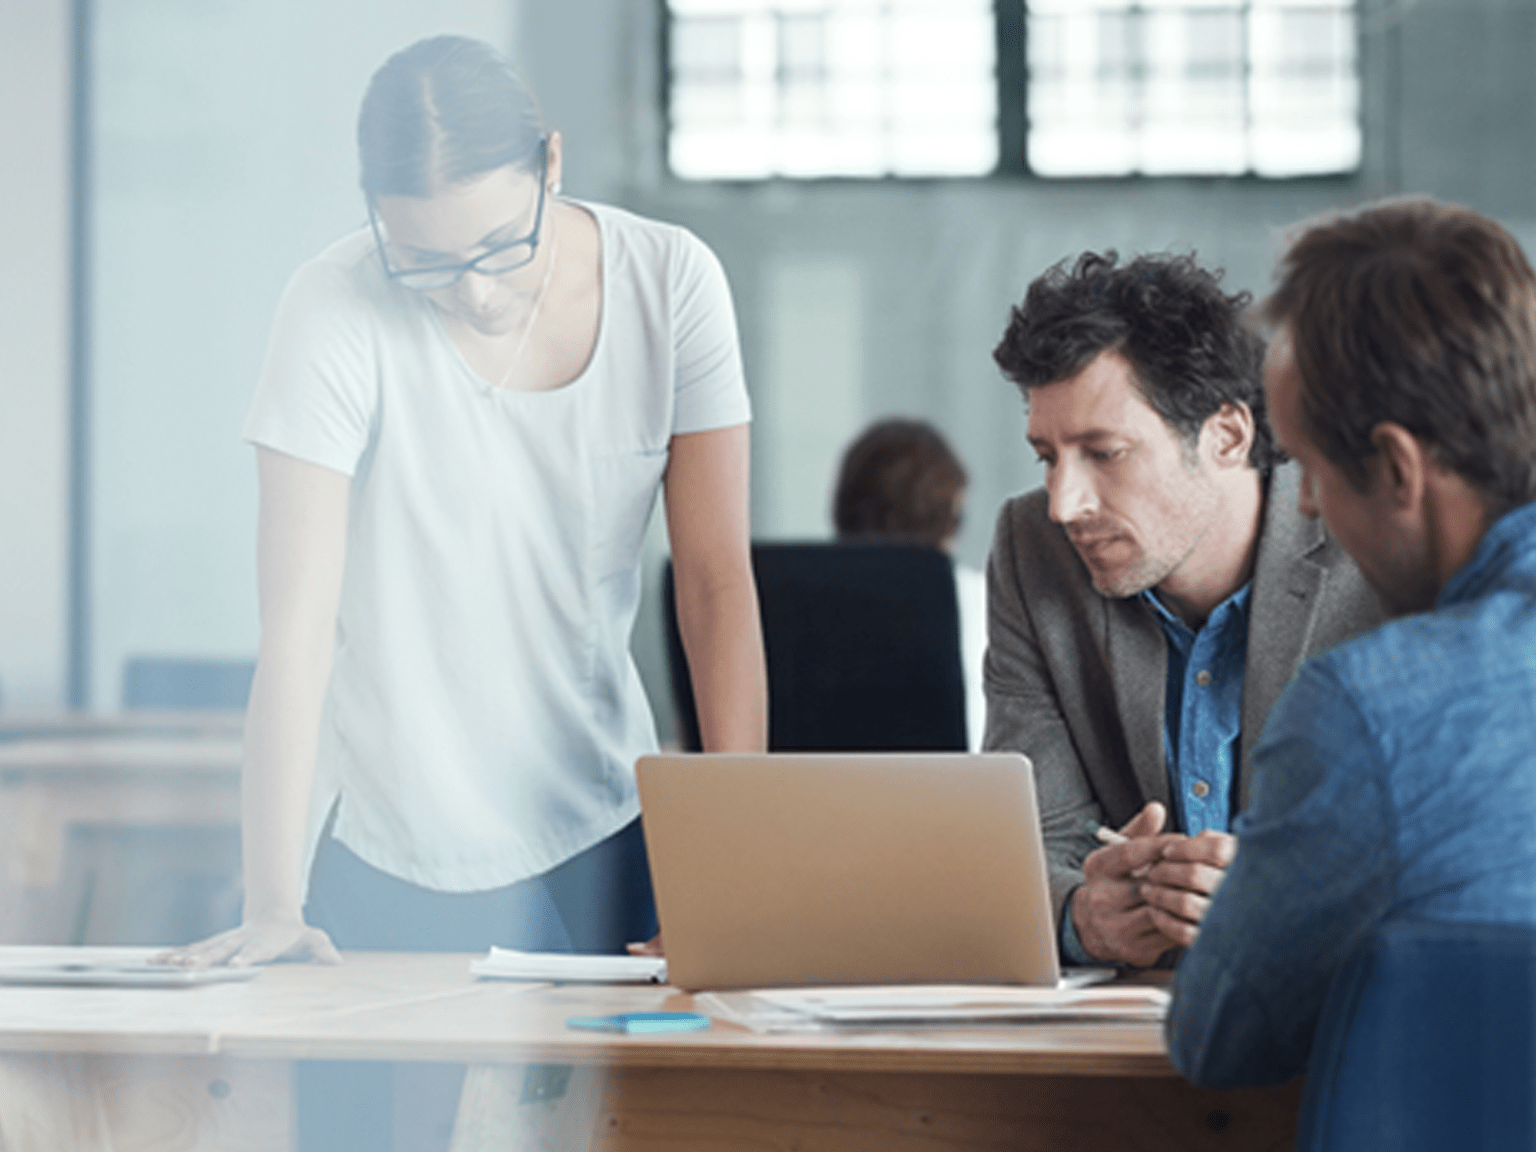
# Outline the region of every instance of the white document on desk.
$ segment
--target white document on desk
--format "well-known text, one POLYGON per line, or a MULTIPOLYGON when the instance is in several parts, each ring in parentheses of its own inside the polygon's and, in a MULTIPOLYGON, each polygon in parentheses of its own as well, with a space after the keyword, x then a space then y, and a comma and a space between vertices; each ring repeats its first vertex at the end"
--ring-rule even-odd
POLYGON ((527 952, 493 946, 486 957, 471 963, 470 970, 476 977, 523 981, 590 983, 666 983, 666 962, 662 957, 527 952))
POLYGON ((1063 1021, 1160 1022, 1166 1015, 1170 996, 1167 989, 1145 985, 1115 984, 1082 988, 1050 988, 1018 986, 920 985, 775 989, 742 993, 706 994, 696 998, 702 1010, 759 1031, 791 1031, 853 1026, 1024 1022, 1040 1020, 1063 1021))

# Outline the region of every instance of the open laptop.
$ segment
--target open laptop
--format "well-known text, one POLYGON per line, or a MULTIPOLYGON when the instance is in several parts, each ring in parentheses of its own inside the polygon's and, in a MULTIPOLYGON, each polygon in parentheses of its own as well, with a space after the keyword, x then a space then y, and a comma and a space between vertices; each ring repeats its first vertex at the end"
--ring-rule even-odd
POLYGON ((797 985, 928 983, 1001 983, 1055 985, 1060 977, 1031 765, 1022 754, 674 754, 642 757, 637 766, 642 815, 671 984, 690 990, 797 985))

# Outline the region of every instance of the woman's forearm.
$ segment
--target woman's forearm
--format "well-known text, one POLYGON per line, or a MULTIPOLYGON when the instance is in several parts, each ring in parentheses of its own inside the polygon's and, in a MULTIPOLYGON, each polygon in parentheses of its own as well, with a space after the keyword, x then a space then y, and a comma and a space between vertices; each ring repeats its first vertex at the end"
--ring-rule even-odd
POLYGON ((242 813, 246 921, 299 921, 303 902, 303 857, 311 803, 321 716, 333 664, 337 614, 345 560, 346 521, 350 488, 349 477, 263 449, 257 453, 261 491, 257 554, 262 627, 258 662, 247 712, 242 783, 242 813))
POLYGON ((246 921, 299 921, 303 902, 303 857, 311 803, 320 718, 332 658, 330 650, 303 653, 296 645, 264 644, 251 694, 246 723, 242 783, 242 815, 246 921))
POLYGON ((755 587, 748 567, 741 577, 719 581, 692 580, 680 571, 676 573, 679 627, 687 656, 704 751, 764 751, 767 743, 767 694, 765 664, 755 587))

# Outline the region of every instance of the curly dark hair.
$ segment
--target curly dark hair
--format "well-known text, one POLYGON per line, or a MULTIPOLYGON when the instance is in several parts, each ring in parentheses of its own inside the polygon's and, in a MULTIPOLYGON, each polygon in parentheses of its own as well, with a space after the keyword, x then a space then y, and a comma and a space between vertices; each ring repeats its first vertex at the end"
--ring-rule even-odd
POLYGON ((1401 425, 1431 449, 1438 461, 1477 490, 1493 517, 1536 499, 1536 274, 1515 238, 1493 221, 1467 208, 1417 197, 1380 201, 1353 212, 1306 225, 1282 261, 1278 286, 1262 308, 1268 322, 1289 327, 1300 383, 1300 408, 1310 439, 1359 491, 1367 487, 1372 430, 1383 421, 1401 425))
POLYGON ((833 499, 833 518, 838 537, 889 537, 942 546, 960 529, 960 497, 968 484, 966 471, 941 433, 930 424, 917 420, 893 418, 872 423, 844 452, 833 499))
POLYGON ((1255 434, 1249 457, 1251 465, 1265 476, 1284 456, 1270 430, 1262 385, 1263 341, 1244 315, 1253 298, 1246 291, 1227 296, 1220 288, 1220 273, 1204 269, 1192 255, 1154 254, 1138 256, 1121 266, 1116 251, 1082 253, 1071 266, 1063 259, 1031 283, 1022 304, 1011 308, 1009 326, 992 356, 1007 377, 1024 391, 1074 377, 1103 352, 1114 351, 1129 363, 1146 402, 1189 444, 1194 445, 1207 419, 1228 403, 1244 403, 1254 416, 1255 434))

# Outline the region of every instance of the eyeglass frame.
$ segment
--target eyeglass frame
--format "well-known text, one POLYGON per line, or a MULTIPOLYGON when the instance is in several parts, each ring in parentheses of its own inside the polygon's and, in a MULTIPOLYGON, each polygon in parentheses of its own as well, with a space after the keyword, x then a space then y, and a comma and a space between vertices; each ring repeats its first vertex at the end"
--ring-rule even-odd
POLYGON ((539 143, 540 161, 536 214, 531 231, 526 235, 491 248, 472 260, 460 263, 439 264, 402 268, 392 265, 388 253, 388 246, 380 227, 373 197, 368 197, 367 203, 369 222, 381 263, 387 277, 414 291, 437 291, 455 286, 470 272, 486 275, 501 275, 526 266, 535 260, 541 239, 542 218, 545 206, 549 160, 548 137, 544 137, 539 143), (482 271, 481 265, 518 245, 528 245, 529 251, 527 259, 491 272, 482 271), (407 278, 417 276, 434 276, 452 274, 452 278, 442 283, 423 287, 408 283, 407 278))

